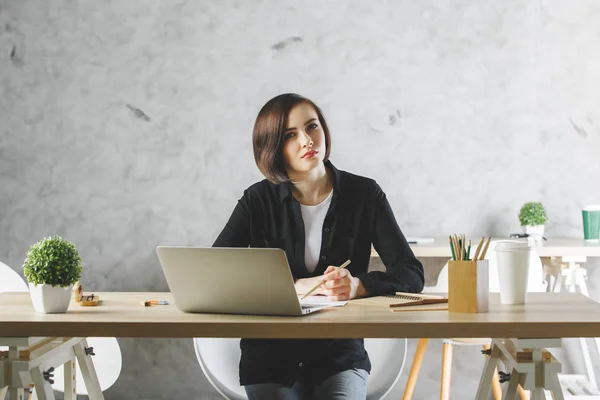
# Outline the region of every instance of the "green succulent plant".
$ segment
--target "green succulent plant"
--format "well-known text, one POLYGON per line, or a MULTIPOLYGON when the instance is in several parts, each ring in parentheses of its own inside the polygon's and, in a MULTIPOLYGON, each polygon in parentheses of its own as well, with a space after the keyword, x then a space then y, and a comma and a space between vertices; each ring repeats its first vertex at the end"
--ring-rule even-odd
POLYGON ((24 275, 29 282, 35 285, 42 284, 46 284, 54 286, 67 287, 72 285, 81 278, 82 270, 81 259, 74 245, 68 241, 57 235, 45 238, 30 247, 23 266, 24 275))
POLYGON ((544 225, 548 220, 545 210, 543 206, 540 202, 526 202, 521 208, 519 214, 519 218, 521 226, 532 225, 544 225))

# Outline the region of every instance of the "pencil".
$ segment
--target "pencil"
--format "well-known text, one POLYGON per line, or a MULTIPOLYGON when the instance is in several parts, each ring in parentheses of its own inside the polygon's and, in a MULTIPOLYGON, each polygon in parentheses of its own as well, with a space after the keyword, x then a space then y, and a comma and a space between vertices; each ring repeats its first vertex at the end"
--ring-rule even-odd
POLYGON ((470 260, 470 256, 471 244, 471 240, 469 240, 468 248, 466 254, 466 260, 470 260))
POLYGON ((482 238, 477 247, 475 252, 473 260, 477 261, 479 258, 480 253, 482 248, 482 246, 485 241, 485 237, 482 237, 482 238))
POLYGON ((456 258, 451 236, 449 236, 449 242, 451 249, 452 256, 452 260, 456 260, 456 258))
POLYGON ((491 237, 489 237, 482 251, 482 254, 480 256, 480 260, 483 260, 485 258, 491 239, 491 237))
MULTIPOLYGON (((322 283, 323 282, 320 282, 316 285, 310 290, 305 294, 303 296, 301 299, 301 300, 305 298, 311 294, 313 292, 319 288, 322 283)), ((348 260, 342 264, 339 268, 339 269, 343 269, 352 262, 350 261, 352 260, 348 260)))

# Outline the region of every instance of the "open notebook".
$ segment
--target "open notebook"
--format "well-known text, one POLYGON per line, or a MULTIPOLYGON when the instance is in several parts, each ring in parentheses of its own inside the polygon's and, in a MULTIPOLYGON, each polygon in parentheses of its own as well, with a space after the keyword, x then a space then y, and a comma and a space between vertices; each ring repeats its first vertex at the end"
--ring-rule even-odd
POLYGON ((395 295, 380 296, 364 298, 352 300, 353 303, 358 304, 381 306, 389 307, 393 311, 439 310, 448 310, 448 299, 442 296, 418 293, 414 293, 396 292, 395 295))

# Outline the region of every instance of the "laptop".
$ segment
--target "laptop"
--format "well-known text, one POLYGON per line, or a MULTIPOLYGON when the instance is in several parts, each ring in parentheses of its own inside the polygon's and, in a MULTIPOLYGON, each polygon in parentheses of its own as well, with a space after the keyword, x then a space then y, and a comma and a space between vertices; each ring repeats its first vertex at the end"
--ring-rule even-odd
POLYGON ((296 293, 293 280, 285 252, 281 249, 259 248, 210 248, 167 246, 157 246, 156 251, 176 306, 181 311, 191 313, 215 313, 296 316, 306 315, 332 305, 315 303, 313 298, 311 304, 303 304, 296 293))

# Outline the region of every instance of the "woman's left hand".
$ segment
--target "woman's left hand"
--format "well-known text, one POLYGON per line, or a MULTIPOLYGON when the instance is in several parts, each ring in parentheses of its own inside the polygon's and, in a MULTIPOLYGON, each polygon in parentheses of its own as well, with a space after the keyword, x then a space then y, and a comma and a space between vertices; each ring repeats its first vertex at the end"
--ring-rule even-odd
POLYGON ((347 269, 341 269, 335 266, 329 266, 323 276, 323 282, 321 286, 321 294, 328 296, 328 300, 335 301, 343 301, 352 299, 358 297, 363 297, 367 295, 367 292, 362 283, 357 277, 353 277, 347 269))

